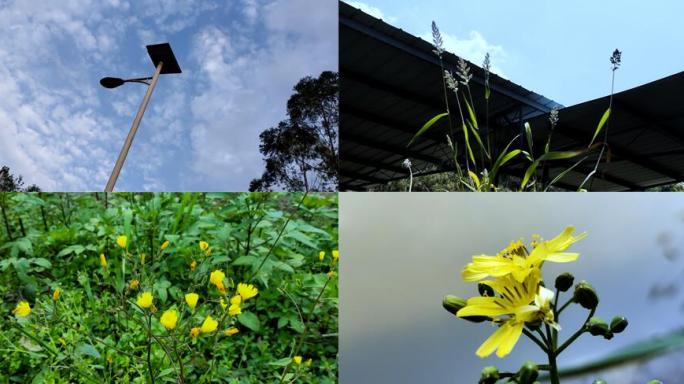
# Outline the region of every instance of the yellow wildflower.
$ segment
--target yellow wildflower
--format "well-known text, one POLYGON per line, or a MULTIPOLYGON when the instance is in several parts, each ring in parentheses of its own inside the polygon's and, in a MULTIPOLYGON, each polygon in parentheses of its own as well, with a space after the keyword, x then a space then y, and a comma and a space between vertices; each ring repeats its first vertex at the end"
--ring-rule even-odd
POLYGON ((119 236, 118 236, 116 241, 119 247, 124 248, 126 248, 127 244, 127 236, 123 235, 119 236))
POLYGON ((333 272, 332 270, 328 272, 327 275, 330 279, 333 279, 334 278, 336 274, 334 270, 333 272))
POLYGON ((32 311, 30 306, 28 302, 24 300, 23 300, 18 303, 16 307, 13 311, 13 313, 17 318, 21 317, 25 317, 29 315, 32 311))
POLYGON ((209 245, 208 243, 204 241, 200 241, 199 243, 199 247, 202 251, 206 251, 209 247, 209 245))
POLYGON ((170 242, 171 241, 167 240, 163 243, 162 243, 161 247, 160 247, 163 252, 168 246, 169 246, 170 242))
POLYGON ((338 261, 339 257, 339 250, 333 250, 332 253, 333 261, 334 263, 338 261))
POLYGON ((556 237, 547 241, 535 240, 535 246, 530 254, 521 240, 511 242, 509 246, 494 256, 483 255, 473 256, 472 261, 463 269, 462 276, 466 281, 475 281, 490 277, 500 277, 512 274, 517 281, 522 283, 531 272, 539 269, 544 261, 559 262, 570 262, 578 259, 579 253, 564 252, 574 243, 586 237, 586 232, 582 233, 577 236, 572 236, 575 228, 569 225, 563 232, 556 237))
POLYGON ((107 260, 104 254, 101 254, 100 257, 100 263, 102 267, 107 267, 107 260))
POLYGON ((238 295, 234 295, 236 296, 231 297, 230 302, 231 305, 240 305, 242 302, 242 296, 238 295))
POLYGON ((220 270, 215 270, 211 272, 210 277, 210 283, 213 284, 218 287, 223 286, 223 281, 225 277, 225 273, 224 273, 220 270))
POLYGON ((137 305, 141 307, 142 308, 149 308, 152 306, 153 302, 153 295, 148 291, 141 293, 137 298, 137 305))
POLYGON ((293 360, 295 364, 300 365, 302 361, 302 356, 294 356, 293 360))
POLYGON ((202 333, 210 333, 216 331, 216 330, 218 326, 218 321, 214 320, 211 316, 207 316, 204 321, 200 329, 202 333))
POLYGON ((172 309, 165 311, 160 318, 160 322, 166 329, 170 330, 175 328, 178 318, 178 314, 176 310, 172 309))
POLYGON ((227 305, 222 297, 220 300, 220 304, 222 308, 223 309, 225 310, 228 305, 228 303, 227 305))
POLYGON ((196 261, 194 260, 193 260, 190 265, 191 272, 192 271, 194 271, 197 265, 196 261))
POLYGON ((145 263, 146 256, 144 253, 140 255, 140 259, 142 265, 143 264, 145 263))
POLYGON ((237 287, 237 292, 242 298, 244 300, 250 299, 258 294, 258 290, 254 285, 250 284, 239 283, 237 287))
POLYGON ((137 290, 139 287, 139 280, 135 279, 134 279, 130 281, 129 285, 129 289, 133 290, 137 290))
POLYGON ((238 304, 231 304, 229 308, 228 307, 229 315, 232 316, 236 316, 242 313, 241 310, 241 306, 238 304))
POLYGON ((457 312, 457 317, 483 316, 492 318, 493 322, 501 326, 476 350, 476 355, 482 358, 486 357, 495 351, 498 357, 503 357, 509 354, 517 342, 523 330, 525 323, 531 323, 542 321, 558 329, 558 325, 554 321, 554 317, 551 305, 554 293, 540 284, 541 278, 538 271, 528 275, 524 282, 519 282, 511 274, 494 280, 481 282, 492 288, 498 295, 493 296, 473 297, 467 300, 467 304, 457 312))
POLYGON ((198 327, 193 327, 190 331, 190 337, 195 338, 200 334, 200 328, 198 327))
POLYGON ((62 291, 58 288, 54 290, 52 297, 53 301, 57 301, 59 299, 61 292, 62 291))
POLYGON ((194 310, 197 304, 199 297, 199 295, 195 293, 189 293, 185 295, 185 300, 188 306, 193 310, 194 310))
POLYGON ((232 327, 230 328, 225 330, 224 333, 227 336, 231 336, 235 334, 239 333, 239 329, 235 328, 236 327, 232 327))
POLYGON ((319 254, 319 260, 322 261, 323 261, 325 257, 325 253, 324 251, 320 251, 319 254))

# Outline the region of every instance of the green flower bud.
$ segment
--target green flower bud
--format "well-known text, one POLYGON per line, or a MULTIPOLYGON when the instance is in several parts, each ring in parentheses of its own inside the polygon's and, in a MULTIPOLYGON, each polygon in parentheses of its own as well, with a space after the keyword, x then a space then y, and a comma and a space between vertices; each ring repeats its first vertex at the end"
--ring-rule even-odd
POLYGON ((575 287, 573 300, 583 307, 587 309, 595 309, 599 303, 599 299, 594 289, 588 282, 584 281, 580 281, 575 287))
POLYGON ((481 296, 494 297, 495 295, 493 288, 486 284, 480 283, 478 283, 478 289, 479 293, 481 296))
POLYGON ((663 384, 662 381, 658 380, 652 380, 647 383, 648 384, 663 384))
POLYGON ((574 277, 572 274, 568 273, 563 273, 557 277, 555 283, 555 287, 558 291, 563 292, 569 290, 572 286, 574 282, 574 277))
POLYGON ((622 316, 615 316, 612 320, 610 326, 610 328, 611 332, 616 333, 620 333, 625 330, 628 324, 628 322, 626 318, 622 316))
POLYGON ((591 317, 587 323, 587 327, 590 333, 595 336, 603 336, 607 334, 610 330, 608 324, 604 320, 597 316, 593 316, 595 317, 591 317))
POLYGON ((593 384, 609 384, 605 381, 606 380, 598 379, 594 381, 593 384))
MULTIPOLYGON (((466 300, 457 296, 448 295, 443 298, 442 306, 449 312, 456 315, 458 311, 462 308, 466 306, 466 300)), ((483 316, 468 316, 466 317, 462 317, 462 319, 477 323, 489 320, 489 317, 483 316)))
POLYGON ((481 377, 478 383, 479 384, 495 384, 499 379, 499 373, 497 367, 493 366, 489 366, 484 368, 483 368, 481 372, 481 377))
POLYGON ((527 360, 522 366, 518 372, 518 382, 521 384, 532 384, 537 379, 538 375, 538 369, 537 365, 533 362, 527 360))

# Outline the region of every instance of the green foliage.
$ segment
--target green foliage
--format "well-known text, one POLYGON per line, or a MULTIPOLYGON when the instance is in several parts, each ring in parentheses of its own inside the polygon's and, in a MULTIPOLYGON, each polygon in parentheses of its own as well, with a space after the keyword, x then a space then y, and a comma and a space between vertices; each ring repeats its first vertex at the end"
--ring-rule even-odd
POLYGON ((9 193, 0 195, 6 209, 7 222, 0 234, 0 382, 95 383, 107 382, 160 383, 335 383, 337 375, 337 296, 336 260, 331 255, 337 248, 337 197, 333 194, 264 193, 44 194, 9 193), (241 314, 231 315, 227 309, 239 283, 253 284, 258 290, 257 296, 241 301, 241 314), (200 328, 208 315, 218 321, 218 330, 191 337, 191 328, 200 328), (172 308, 179 316, 176 327, 167 330, 160 322, 161 314, 172 308), (154 296, 153 306, 144 310, 136 303, 139 293, 149 291, 154 296), (33 310, 26 318, 11 315, 21 299, 28 302, 33 310), (209 281, 212 270, 224 271, 225 293, 209 281), (196 308, 190 309, 184 295, 192 291, 200 296, 196 308), (118 236, 128 237, 125 249, 116 244, 118 236), (238 334, 223 334, 229 328, 239 329, 238 334), (208 242, 207 249, 200 249, 199 241, 208 242), (324 259, 319 261, 319 251, 326 252, 324 259), (60 292, 56 300, 52 298, 56 289, 60 292), (298 365, 294 356, 303 356, 298 365))

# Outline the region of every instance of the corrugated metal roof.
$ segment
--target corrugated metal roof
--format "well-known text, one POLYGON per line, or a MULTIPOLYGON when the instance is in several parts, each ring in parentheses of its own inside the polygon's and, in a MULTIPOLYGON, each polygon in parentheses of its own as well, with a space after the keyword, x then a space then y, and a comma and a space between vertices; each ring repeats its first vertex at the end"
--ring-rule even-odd
MULTIPOLYGON (((441 71, 432 44, 377 19, 341 1, 339 10, 340 14, 340 190, 354 190, 407 177, 409 172, 400 165, 406 157, 412 160, 414 173, 432 173, 451 168, 446 141, 447 122, 442 121, 408 148, 408 141, 426 121, 445 110, 441 71)), ((684 180, 684 105, 681 94, 684 84, 684 72, 615 95, 609 134, 610 162, 602 164, 589 187, 593 190, 637 190, 684 180)), ((548 134, 548 111, 560 104, 493 74, 490 79, 492 91, 489 106, 490 125, 493 141, 503 145, 522 130, 522 122, 529 121, 541 148, 548 134)), ((560 123, 553 134, 552 149, 575 149, 588 144, 598 121, 608 105, 608 97, 604 97, 560 110, 560 123)), ((485 120, 484 85, 485 70, 469 62, 473 76, 471 83, 472 98, 481 123, 485 120)), ((576 189, 592 168, 596 157, 594 153, 572 172, 568 173, 558 185, 570 189, 576 189)), ((444 66, 455 73, 459 57, 449 53, 444 53, 444 66)), ((547 172, 550 179, 573 163, 556 161, 547 172)), ((511 168, 512 173, 523 173, 521 169, 511 168)))

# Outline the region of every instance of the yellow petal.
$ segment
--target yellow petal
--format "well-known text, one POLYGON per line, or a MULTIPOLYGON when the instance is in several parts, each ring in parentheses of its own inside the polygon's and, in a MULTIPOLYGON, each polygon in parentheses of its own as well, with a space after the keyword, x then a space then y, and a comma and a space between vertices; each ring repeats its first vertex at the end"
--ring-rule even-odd
POLYGON ((546 256, 545 259, 546 261, 559 262, 561 263, 566 262, 570 262, 575 261, 579 257, 579 253, 574 253, 562 252, 560 253, 552 253, 546 256))
POLYGON ((507 328, 505 328, 502 326, 494 332, 490 337, 486 339, 476 352, 476 355, 481 358, 484 358, 490 355, 498 348, 507 332, 507 328))
POLYGON ((505 333, 502 339, 496 354, 500 358, 502 358, 510 353, 515 345, 519 339, 523 329, 523 322, 517 322, 512 324, 508 322, 501 327, 505 329, 505 333))

